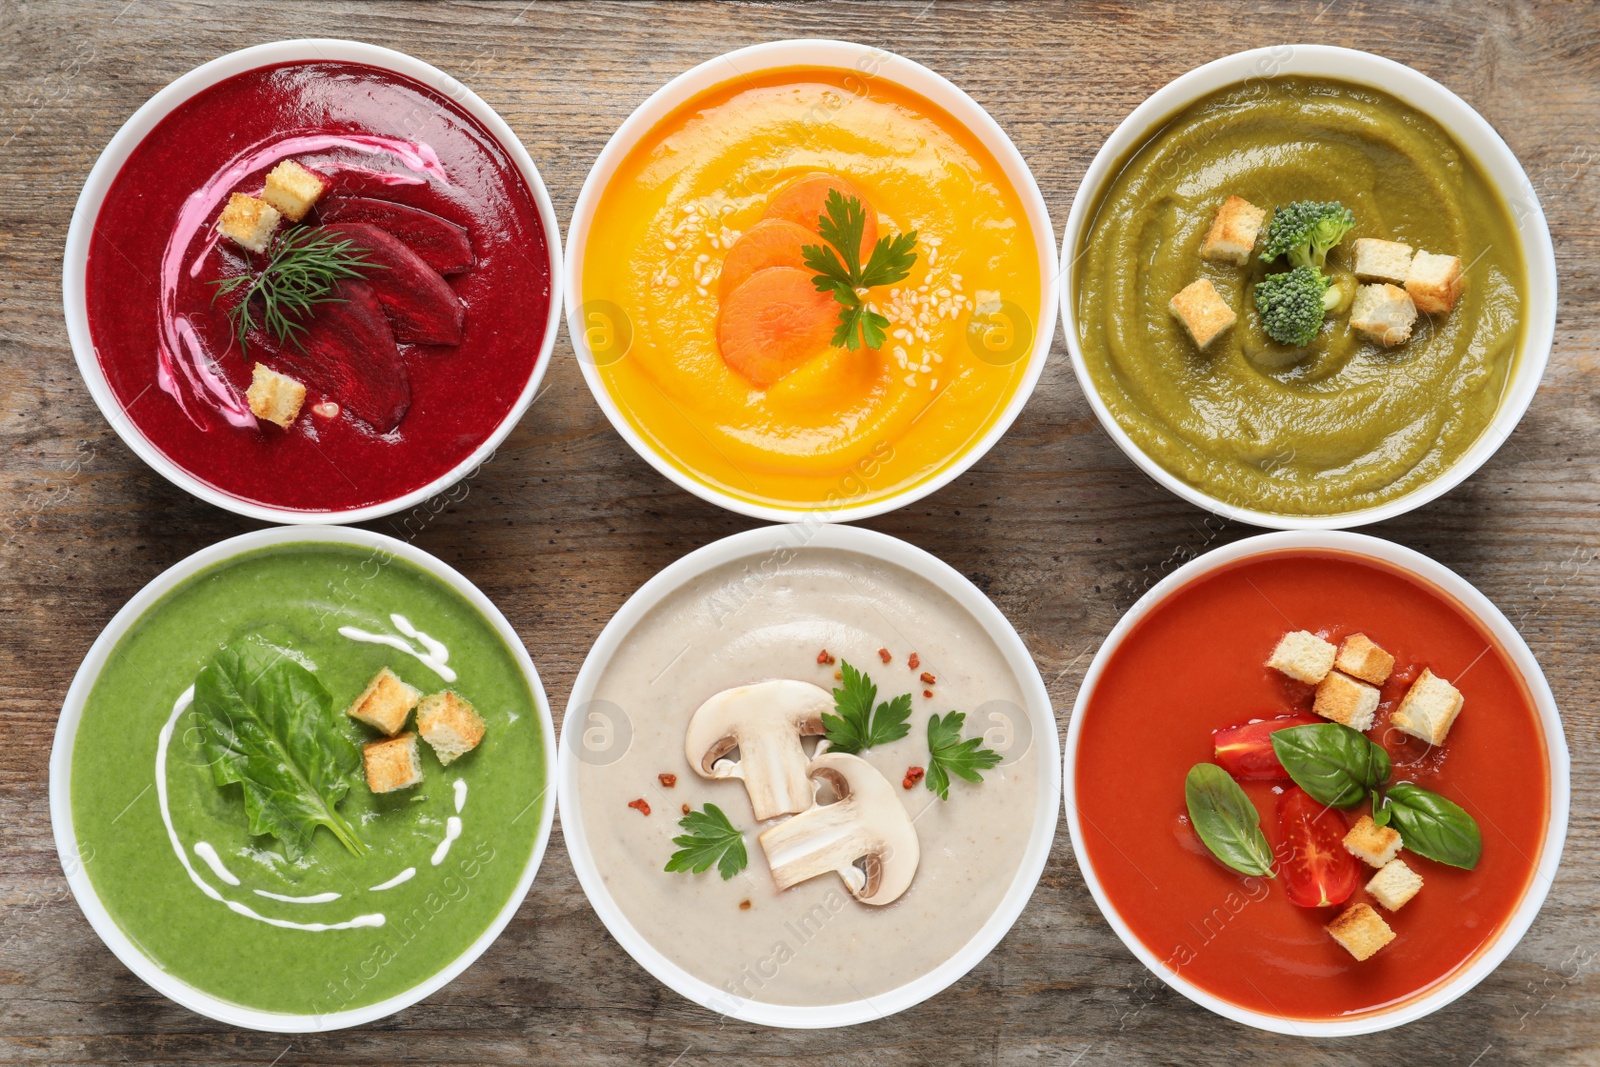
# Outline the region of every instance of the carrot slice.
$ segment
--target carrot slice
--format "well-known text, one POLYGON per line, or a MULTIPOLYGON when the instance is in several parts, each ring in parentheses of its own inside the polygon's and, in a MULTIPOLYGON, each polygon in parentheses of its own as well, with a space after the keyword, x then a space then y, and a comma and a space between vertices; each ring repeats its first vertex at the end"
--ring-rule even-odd
POLYGON ((770 219, 782 219, 793 222, 812 232, 817 232, 819 218, 824 214, 828 193, 835 189, 846 199, 853 197, 860 200, 865 210, 865 218, 860 255, 863 265, 868 258, 877 239, 876 211, 869 200, 854 186, 843 178, 822 171, 806 175, 780 193, 769 205, 763 217, 770 219))
POLYGON ((718 318, 718 341, 722 357, 729 368, 762 391, 829 348, 839 309, 831 294, 816 291, 809 270, 781 266, 758 271, 732 291, 721 305, 718 318))
POLYGON ((726 300, 732 291, 758 271, 777 266, 803 268, 802 248, 807 245, 819 245, 823 243, 816 231, 783 219, 764 219, 753 226, 735 242, 725 258, 719 278, 719 300, 726 300))

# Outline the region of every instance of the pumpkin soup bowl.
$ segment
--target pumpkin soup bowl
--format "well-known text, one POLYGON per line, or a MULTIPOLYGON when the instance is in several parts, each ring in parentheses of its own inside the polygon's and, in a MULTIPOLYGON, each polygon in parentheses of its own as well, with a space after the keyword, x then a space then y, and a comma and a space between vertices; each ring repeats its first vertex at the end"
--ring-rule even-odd
MULTIPOLYGON (((1206 63, 1157 90, 1120 124, 1097 153, 1076 192, 1063 234, 1059 276, 1063 332, 1074 372, 1100 424, 1121 450, 1150 478, 1186 501, 1228 518, 1275 529, 1337 529, 1384 521, 1425 505, 1470 477, 1505 442, 1530 404, 1550 355, 1556 311, 1557 278, 1549 229, 1534 188, 1506 142, 1467 102, 1432 79, 1391 59, 1347 48, 1294 44, 1245 51, 1206 63), (1216 205, 1232 190, 1266 210, 1292 199, 1348 199, 1356 208, 1356 237, 1397 235, 1426 251, 1460 253, 1467 293, 1452 315, 1420 317, 1408 346, 1368 352, 1338 321, 1314 343, 1342 348, 1295 350, 1267 345, 1246 301, 1253 262, 1236 269, 1188 256, 1216 205), (1446 246, 1429 248, 1407 230, 1427 231, 1392 201, 1363 210, 1366 171, 1340 171, 1309 151, 1351 152, 1342 159, 1356 167, 1374 166, 1391 144, 1405 181, 1450 173, 1436 189, 1439 202, 1455 204, 1446 246), (1166 298, 1202 274, 1215 274, 1238 321, 1200 354, 1170 320, 1166 298), (1131 289, 1114 270, 1126 243, 1107 234, 1174 248, 1159 291, 1131 289), (1125 183, 1153 199, 1165 181, 1170 204, 1201 205, 1140 221, 1107 209, 1125 183), (1280 110, 1217 132, 1207 105, 1249 107, 1258 99, 1280 110), (1461 352, 1478 342, 1492 350, 1468 376, 1455 371, 1461 352), (1302 102, 1327 103, 1320 118, 1336 135, 1318 140, 1302 102), (1272 96, 1314 82, 1290 111, 1272 96), (1371 159, 1338 140, 1346 136, 1373 146, 1371 159), (1160 317, 1141 336, 1130 324, 1136 316, 1160 317), (1274 140, 1269 151, 1259 145, 1261 121, 1274 140), (1327 83, 1340 83, 1353 93, 1331 97, 1327 83), (1369 411, 1374 421, 1357 426, 1354 411, 1369 411), (1457 435, 1451 427, 1470 419, 1475 429, 1457 435)), ((1140 281, 1156 275, 1156 264, 1141 264, 1140 281)))
MULTIPOLYGON (((1123 943, 1153 975, 1196 1004, 1238 1023, 1289 1036, 1334 1037, 1377 1032, 1418 1020, 1469 992, 1503 962, 1531 926, 1556 877, 1570 813, 1570 762, 1558 710, 1538 663, 1512 623, 1466 579, 1424 555, 1379 538, 1343 531, 1289 531, 1253 536, 1195 558, 1149 589, 1117 623, 1096 654, 1079 689, 1066 735, 1063 783, 1067 821, 1076 861, 1099 909, 1123 943), (1363 627, 1413 663, 1390 680, 1374 731, 1395 754, 1394 777, 1419 777, 1481 812, 1483 854, 1467 871, 1401 851, 1426 877, 1415 901, 1382 910, 1396 937, 1368 959, 1355 960, 1322 928, 1340 909, 1297 906, 1287 896, 1285 844, 1275 847, 1271 878, 1245 877, 1214 859, 1196 834, 1185 808, 1185 772, 1191 762, 1220 759, 1207 730, 1287 712, 1281 701, 1292 692, 1309 705, 1310 689, 1260 665, 1283 630, 1321 625, 1348 632, 1363 627), (1419 658, 1460 681, 1467 698, 1452 733, 1436 748, 1400 735, 1386 717, 1398 688, 1409 684, 1419 658), (1145 754, 1156 780, 1120 783, 1122 794, 1144 798, 1128 818, 1107 809, 1104 751, 1108 728, 1121 739, 1118 760, 1128 759, 1126 730, 1115 732, 1126 709, 1173 708, 1162 723, 1145 717, 1145 728, 1182 733, 1180 743, 1145 754), (1484 780, 1506 767, 1505 731, 1543 735, 1520 749, 1548 788, 1484 788, 1484 780), (1186 634, 1211 644, 1189 651, 1206 661, 1203 673, 1175 673, 1181 693, 1149 673, 1148 657, 1186 634), (1116 693, 1133 677, 1150 682, 1131 705, 1116 693), (1226 720, 1198 730, 1189 728, 1209 715, 1226 720), (1366 573, 1362 589, 1348 584, 1357 571, 1366 573), (1499 873, 1498 885, 1472 882, 1499 873)), ((1300 791, 1238 770, 1270 823, 1272 799, 1300 791)))
MULTIPOLYGON (((1000 439, 1022 410, 1043 370, 1056 315, 1054 235, 1045 202, 1028 167, 1004 131, 969 95, 926 67, 879 48, 833 40, 786 40, 739 49, 696 66, 659 88, 618 128, 596 160, 576 203, 569 229, 565 270, 568 330, 586 383, 618 434, 656 470, 686 491, 740 514, 771 521, 853 521, 890 511, 935 491, 967 471, 1000 439), (722 266, 733 243, 756 223, 805 221, 815 231, 817 205, 776 216, 777 202, 793 186, 825 175, 862 194, 879 234, 919 232, 910 281, 879 286, 865 298, 891 319, 884 343, 860 352, 826 333, 838 310, 796 269, 787 281, 807 311, 803 344, 770 384, 740 371, 722 344, 722 266), (662 151, 674 155, 667 165, 651 166, 662 151)), ((798 269, 798 245, 781 263, 798 269)))

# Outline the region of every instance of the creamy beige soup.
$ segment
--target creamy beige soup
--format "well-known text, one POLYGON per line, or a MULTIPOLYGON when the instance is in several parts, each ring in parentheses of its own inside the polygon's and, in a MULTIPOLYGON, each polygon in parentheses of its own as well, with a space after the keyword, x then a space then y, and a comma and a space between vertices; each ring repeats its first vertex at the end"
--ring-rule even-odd
POLYGON ((896 567, 844 550, 786 550, 725 565, 679 588, 634 627, 602 670, 592 701, 568 713, 582 715, 587 732, 578 742, 580 818, 596 868, 619 909, 650 944, 685 970, 738 1000, 807 1007, 855 1001, 884 993, 930 972, 959 951, 989 920, 1016 876, 1029 840, 1043 782, 1021 690, 998 647, 974 618, 929 581, 896 567), (886 777, 914 823, 921 859, 910 888, 894 903, 879 908, 855 901, 837 874, 826 874, 781 892, 776 889, 756 834, 779 820, 758 825, 742 782, 701 778, 685 756, 685 729, 699 704, 724 689, 774 678, 799 679, 832 690, 838 666, 818 663, 822 650, 871 674, 880 702, 909 691, 913 697, 909 736, 861 754, 886 777), (928 764, 927 720, 953 710, 967 713, 965 737, 980 734, 1004 759, 976 785, 952 777, 948 801, 941 801, 921 783, 902 789, 908 767, 928 764), (750 864, 727 882, 714 868, 702 874, 664 872, 685 803, 698 810, 709 800, 744 832, 750 864), (648 817, 628 804, 642 798, 651 807, 648 817), (669 789, 657 777, 676 775, 669 789))

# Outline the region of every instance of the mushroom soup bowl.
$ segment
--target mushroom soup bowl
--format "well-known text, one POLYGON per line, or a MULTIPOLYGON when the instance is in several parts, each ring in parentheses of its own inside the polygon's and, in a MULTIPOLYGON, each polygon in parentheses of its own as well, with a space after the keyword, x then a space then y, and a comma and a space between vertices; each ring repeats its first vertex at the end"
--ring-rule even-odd
POLYGON ((581 884, 612 936, 642 967, 683 996, 723 1016, 774 1026, 818 1029, 871 1021, 918 1004, 962 977, 999 942, 1026 904, 1045 864, 1056 824, 1060 768, 1054 715, 1033 660, 1015 631, 983 593, 943 562, 893 537, 849 527, 793 524, 740 533, 693 552, 641 586, 604 629, 578 675, 566 713, 558 778, 565 837, 581 884))

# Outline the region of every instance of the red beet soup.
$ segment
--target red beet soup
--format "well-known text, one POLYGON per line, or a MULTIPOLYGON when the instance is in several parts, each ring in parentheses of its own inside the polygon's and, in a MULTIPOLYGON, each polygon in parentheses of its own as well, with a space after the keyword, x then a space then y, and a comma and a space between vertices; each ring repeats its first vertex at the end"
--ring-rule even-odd
MULTIPOLYGON (((1150 610, 1112 654, 1082 714, 1075 791, 1085 850, 1112 906, 1150 952, 1195 986, 1250 1011, 1288 1019, 1325 1020, 1374 1012, 1426 994, 1477 957, 1510 919, 1534 876, 1549 816, 1550 775, 1543 729, 1522 676, 1485 627, 1450 595, 1382 562, 1340 553, 1289 550, 1240 561, 1182 586, 1150 610), (1212 732, 1256 719, 1311 712, 1312 688, 1263 665, 1281 636, 1306 629, 1336 644, 1360 632, 1396 658, 1367 737, 1389 752, 1393 781, 1412 781, 1463 806, 1482 830, 1482 854, 1473 870, 1449 866, 1402 849, 1400 857, 1424 882, 1414 897, 1391 912, 1363 888, 1375 870, 1360 863, 1359 885, 1341 906, 1301 907, 1290 901, 1282 866, 1276 878, 1245 876, 1215 860, 1189 824, 1184 778, 1194 764, 1216 761, 1212 732), (1432 748, 1394 728, 1389 717, 1424 667, 1453 682, 1465 700, 1442 745, 1432 748), (1363 902, 1374 908, 1394 931, 1394 940, 1360 962, 1324 930, 1346 907, 1363 902)), ((1295 789, 1291 781, 1239 781, 1277 858, 1285 857, 1278 798, 1295 789)), ((1341 836, 1371 805, 1323 811, 1341 836)))
POLYGON ((536 201, 511 156, 479 122, 444 96, 401 74, 353 62, 297 62, 259 68, 221 81, 181 104, 146 136, 123 164, 99 211, 89 249, 86 281, 88 321, 97 356, 113 393, 139 430, 175 464, 224 493, 258 504, 310 512, 350 509, 390 501, 445 475, 491 436, 527 386, 542 347, 552 295, 547 244, 536 201), (256 326, 240 344, 228 313, 238 291, 218 294, 217 281, 264 268, 271 251, 253 253, 218 233, 218 218, 233 193, 261 197, 269 170, 289 159, 324 179, 325 193, 298 225, 286 216, 281 227, 307 227, 354 239, 388 266, 340 289, 343 299, 313 309, 298 347, 256 326), (305 384, 304 406, 286 429, 254 416, 245 398, 256 362, 305 384))

